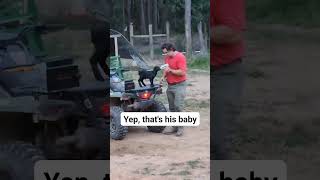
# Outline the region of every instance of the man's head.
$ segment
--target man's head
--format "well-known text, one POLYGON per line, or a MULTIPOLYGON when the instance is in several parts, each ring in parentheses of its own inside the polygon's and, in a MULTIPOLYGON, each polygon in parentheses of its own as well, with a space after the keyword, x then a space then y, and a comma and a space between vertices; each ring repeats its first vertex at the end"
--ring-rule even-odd
POLYGON ((173 44, 169 43, 164 43, 161 47, 163 53, 167 55, 168 56, 174 56, 175 54, 176 49, 175 48, 173 44))

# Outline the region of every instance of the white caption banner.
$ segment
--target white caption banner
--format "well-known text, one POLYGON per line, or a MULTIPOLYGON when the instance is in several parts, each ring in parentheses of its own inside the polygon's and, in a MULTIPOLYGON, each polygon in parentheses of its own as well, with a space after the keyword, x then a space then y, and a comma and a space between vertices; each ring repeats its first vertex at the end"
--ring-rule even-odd
POLYGON ((199 112, 125 112, 121 113, 121 125, 124 126, 199 126, 200 122, 200 116, 199 112))

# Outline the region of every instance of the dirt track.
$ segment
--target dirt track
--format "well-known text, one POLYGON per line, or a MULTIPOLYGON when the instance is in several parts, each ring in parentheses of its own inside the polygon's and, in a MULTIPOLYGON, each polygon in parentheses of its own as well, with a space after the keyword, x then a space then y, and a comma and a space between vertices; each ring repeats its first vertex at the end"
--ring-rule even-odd
POLYGON ((160 179, 177 180, 183 179, 200 180, 209 179, 209 150, 210 146, 209 113, 209 73, 193 74, 190 78, 186 103, 186 111, 200 111, 201 119, 200 127, 191 127, 185 129, 185 135, 181 137, 177 137, 173 135, 167 135, 151 133, 144 128, 139 127, 133 128, 129 128, 129 132, 126 138, 121 141, 117 141, 111 140, 111 180, 135 180, 156 180, 160 179))
MULTIPOLYGON (((267 26, 258 28, 254 26, 249 28, 247 40, 248 54, 244 61, 248 75, 246 81, 244 95, 244 107, 239 120, 240 127, 237 135, 236 142, 237 147, 234 152, 235 157, 239 159, 284 159, 288 164, 288 179, 292 180, 313 179, 318 179, 320 175, 319 169, 320 163, 320 140, 320 117, 319 112, 320 100, 319 69, 320 65, 319 42, 320 30, 310 30, 287 27, 277 27, 267 26)), ((127 138, 122 141, 111 141, 111 179, 209 179, 209 112, 208 108, 209 78, 208 74, 193 74, 191 81, 192 86, 188 87, 190 93, 187 102, 187 110, 192 109, 201 110, 201 127, 186 129, 186 135, 180 138, 150 133, 142 128, 131 128, 127 138)), ((87 46, 83 46, 76 54, 86 56, 79 63, 83 64, 83 70, 89 67, 88 59, 92 53, 87 46)), ((87 45, 87 43, 77 40, 75 44, 87 45)), ((83 76, 92 76, 91 71, 83 76)), ((71 37, 67 33, 66 37, 71 37)))
POLYGON ((320 65, 319 42, 319 30, 310 30, 279 26, 250 26, 248 34, 248 56, 244 59, 248 74, 245 85, 243 109, 239 121, 239 126, 236 142, 238 146, 234 152, 235 156, 239 159, 280 159, 285 161, 288 165, 288 180, 300 180, 319 179, 320 174, 319 170, 320 162, 319 154, 320 144, 319 137, 320 117, 319 113, 320 99, 319 70, 320 65))

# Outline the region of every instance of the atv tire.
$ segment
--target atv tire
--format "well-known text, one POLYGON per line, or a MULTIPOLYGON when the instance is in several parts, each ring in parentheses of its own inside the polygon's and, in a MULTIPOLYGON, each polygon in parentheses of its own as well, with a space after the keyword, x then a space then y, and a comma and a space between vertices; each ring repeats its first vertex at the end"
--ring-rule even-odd
MULTIPOLYGON (((150 112, 167 112, 166 107, 163 105, 164 104, 158 101, 154 101, 154 105, 150 108, 150 112)), ((147 126, 148 130, 151 132, 157 133, 161 133, 165 128, 165 126, 147 126)))
POLYGON ((42 153, 42 152, 32 145, 20 142, 15 142, 17 143, 7 144, 1 144, 0 147, 0 179, 3 180, 33 180, 34 178, 34 166, 37 161, 45 159, 42 153))
POLYGON ((117 140, 121 140, 127 135, 128 131, 128 127, 124 126, 121 125, 121 113, 124 111, 118 106, 112 106, 111 109, 111 114, 110 131, 110 135, 112 139, 117 140))

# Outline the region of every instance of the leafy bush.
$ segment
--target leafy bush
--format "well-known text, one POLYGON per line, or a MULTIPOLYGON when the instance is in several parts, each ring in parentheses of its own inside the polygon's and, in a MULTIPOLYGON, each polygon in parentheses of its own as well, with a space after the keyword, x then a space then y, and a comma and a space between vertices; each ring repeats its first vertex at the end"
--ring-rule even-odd
POLYGON ((192 58, 193 59, 188 62, 188 68, 195 69, 209 70, 210 68, 210 57, 208 56, 196 56, 192 58))
POLYGON ((258 0, 260 1, 252 0, 247 0, 247 12, 249 20, 260 23, 286 24, 290 25, 305 26, 320 26, 320 22, 318 21, 320 18, 320 1, 316 0, 280 0, 282 1, 276 0, 258 0))

